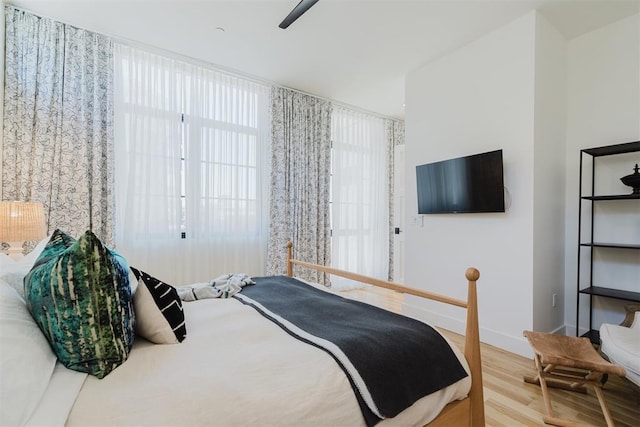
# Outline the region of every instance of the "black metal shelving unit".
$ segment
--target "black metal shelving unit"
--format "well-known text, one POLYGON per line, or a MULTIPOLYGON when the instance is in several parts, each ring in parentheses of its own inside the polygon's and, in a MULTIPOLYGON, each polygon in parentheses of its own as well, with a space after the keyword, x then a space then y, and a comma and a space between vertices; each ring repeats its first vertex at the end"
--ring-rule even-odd
POLYGON ((600 157, 636 152, 640 152, 640 141, 581 150, 580 157, 579 205, 578 232, 577 294, 576 315, 576 335, 579 335, 580 327, 580 295, 589 295, 589 331, 581 336, 589 337, 593 344, 599 344, 599 332, 593 328, 592 316, 593 306, 593 297, 603 297, 636 302, 640 302, 640 292, 636 292, 616 289, 614 283, 607 286, 597 286, 593 283, 594 253, 595 249, 610 250, 640 251, 640 244, 624 244, 613 242, 595 242, 593 239, 596 219, 595 214, 595 206, 597 202, 632 200, 640 200, 640 194, 610 195, 595 195, 596 169, 596 159, 600 157), (583 195, 583 159, 585 155, 592 157, 591 166, 591 184, 590 195, 583 195), (582 228, 583 208, 583 201, 591 202, 590 207, 591 222, 588 236, 583 236, 582 228), (584 286, 581 279, 583 270, 588 267, 582 265, 582 252, 585 250, 589 251, 589 275, 588 286, 584 286))

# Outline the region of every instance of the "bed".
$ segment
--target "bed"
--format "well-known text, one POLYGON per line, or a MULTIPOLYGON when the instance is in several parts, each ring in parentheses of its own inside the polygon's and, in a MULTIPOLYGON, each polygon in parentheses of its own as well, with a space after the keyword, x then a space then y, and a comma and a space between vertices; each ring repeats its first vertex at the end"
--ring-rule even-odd
MULTIPOLYGON (((251 306, 236 298, 200 300, 183 304, 184 317, 188 330, 188 338, 176 345, 159 345, 137 337, 125 362, 102 379, 67 369, 57 362, 48 375, 42 396, 21 396, 17 387, 11 396, 5 391, 1 397, 3 413, 12 410, 11 400, 31 400, 19 424, 84 426, 93 425, 147 425, 162 426, 193 425, 247 426, 252 425, 287 426, 351 426, 366 425, 361 399, 355 391, 353 378, 336 361, 335 356, 295 337, 251 306)), ((380 426, 409 425, 484 425, 484 413, 475 285, 480 273, 473 268, 467 269, 468 299, 462 301, 393 283, 292 259, 292 247, 289 243, 287 277, 294 277, 294 268, 312 268, 322 272, 460 307, 468 310, 464 353, 451 344, 451 350, 469 375, 446 387, 422 397, 398 414, 373 424, 380 426)), ((17 305, 7 276, 3 274, 2 293, 3 343, 8 333, 8 325, 17 319, 24 325, 29 321, 27 312, 17 305)), ((320 285, 298 282, 295 286, 307 287, 315 292, 334 294, 320 285)), ((13 347, 14 363, 31 363, 20 356, 21 348, 13 347)), ((20 381, 23 374, 2 381, 20 381)), ((252 294, 246 288, 239 295, 252 294)))

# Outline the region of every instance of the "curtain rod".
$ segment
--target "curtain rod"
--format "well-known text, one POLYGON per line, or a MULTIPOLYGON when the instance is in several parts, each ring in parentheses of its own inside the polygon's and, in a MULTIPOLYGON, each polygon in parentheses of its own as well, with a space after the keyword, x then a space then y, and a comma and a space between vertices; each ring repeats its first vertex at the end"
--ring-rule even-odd
POLYGON ((384 119, 403 122, 405 120, 374 112, 352 105, 280 84, 263 78, 196 58, 173 51, 123 37, 91 30, 81 27, 69 22, 42 15, 33 11, 10 4, 5 4, 5 8, 12 8, 16 10, 29 13, 40 18, 48 19, 83 30, 92 32, 106 36, 114 42, 149 51, 149 52, 163 55, 178 60, 200 66, 235 77, 240 77, 255 83, 286 89, 322 100, 328 101, 337 106, 384 119))

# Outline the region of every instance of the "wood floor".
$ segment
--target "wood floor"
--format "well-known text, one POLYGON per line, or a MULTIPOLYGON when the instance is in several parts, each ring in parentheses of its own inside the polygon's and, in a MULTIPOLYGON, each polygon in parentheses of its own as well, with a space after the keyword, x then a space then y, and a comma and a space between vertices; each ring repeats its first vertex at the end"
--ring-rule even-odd
MULTIPOLYGON (((534 426, 545 425, 542 420, 544 409, 542 394, 538 386, 525 383, 522 379, 524 375, 535 375, 533 360, 481 343, 481 353, 483 369, 484 392, 486 425, 495 427, 534 426)), ((606 426, 598 401, 594 393, 590 391, 586 394, 557 389, 550 389, 550 396, 556 416, 575 421, 578 425, 606 426)), ((622 427, 627 426, 640 427, 640 390, 630 382, 618 377, 610 377, 603 390, 611 413, 616 426, 622 427)), ((402 294, 372 287, 345 292, 350 296, 398 312, 402 311, 402 294)), ((463 340, 460 335, 447 331, 441 332, 462 348, 463 340)))

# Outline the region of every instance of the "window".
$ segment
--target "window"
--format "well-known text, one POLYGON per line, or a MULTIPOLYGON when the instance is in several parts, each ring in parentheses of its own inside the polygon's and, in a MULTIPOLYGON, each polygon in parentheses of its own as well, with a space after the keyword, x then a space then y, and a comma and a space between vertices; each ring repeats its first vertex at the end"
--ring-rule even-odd
MULTIPOLYGON (((332 164, 331 205, 332 252, 331 257, 333 267, 384 279, 388 278, 389 229, 386 126, 384 119, 345 109, 335 108, 332 114, 332 164)), ((341 288, 347 283, 336 278, 332 278, 332 285, 341 288)))
POLYGON ((208 103, 188 103, 187 112, 184 116, 183 167, 185 178, 183 212, 185 230, 189 239, 193 232, 210 235, 254 235, 262 230, 259 205, 261 196, 259 190, 261 161, 263 156, 259 155, 259 144, 264 144, 257 119, 259 97, 257 93, 225 80, 224 82, 214 81, 199 82, 200 94, 208 93, 208 103), (245 114, 235 114, 245 108, 245 114))
POLYGON ((192 256, 194 260, 180 261, 181 276, 208 280, 222 273, 234 272, 263 273, 265 257, 257 251, 266 247, 266 223, 268 204, 265 188, 268 175, 267 162, 270 124, 268 87, 231 75, 119 45, 116 49, 115 97, 116 161, 116 242, 134 259, 141 259, 159 269, 167 269, 166 260, 173 250, 175 258, 192 256), (201 259, 208 267, 196 265, 196 259, 201 259), (194 268, 200 272, 196 274, 186 271, 194 268))

